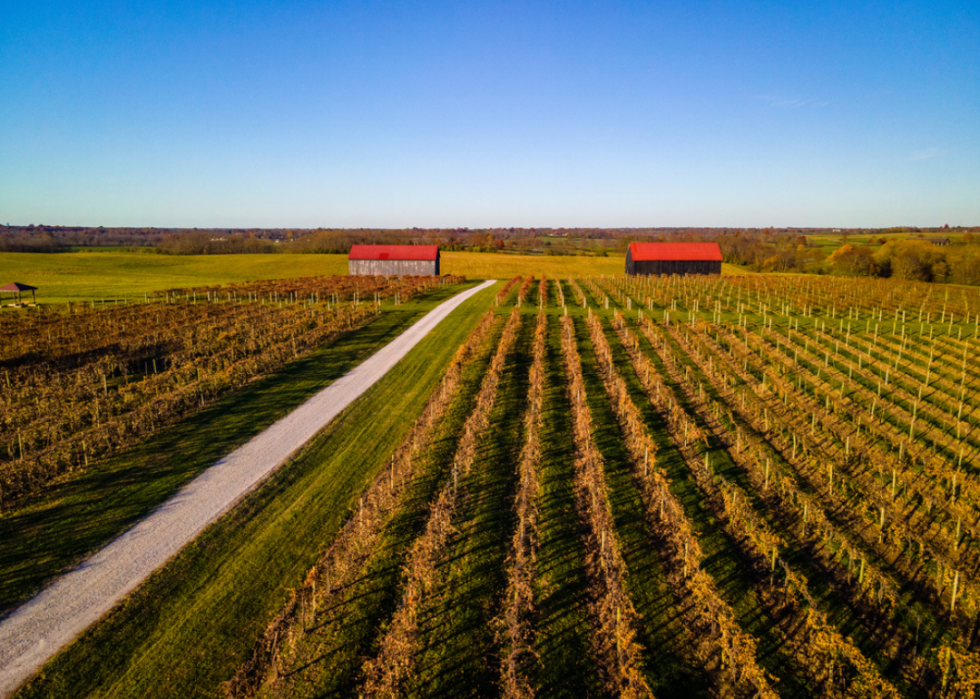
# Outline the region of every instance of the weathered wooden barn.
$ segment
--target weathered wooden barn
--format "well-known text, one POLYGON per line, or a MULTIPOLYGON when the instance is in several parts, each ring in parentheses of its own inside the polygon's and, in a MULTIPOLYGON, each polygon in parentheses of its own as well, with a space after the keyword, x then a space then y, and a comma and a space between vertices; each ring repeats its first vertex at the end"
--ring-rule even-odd
POLYGON ((352 245, 349 257, 349 275, 376 275, 389 276, 412 275, 440 275, 440 254, 438 245, 352 245))
POLYGON ((721 274, 722 256, 718 243, 700 243, 666 242, 664 243, 630 243, 626 257, 626 273, 632 275, 660 275, 721 274))

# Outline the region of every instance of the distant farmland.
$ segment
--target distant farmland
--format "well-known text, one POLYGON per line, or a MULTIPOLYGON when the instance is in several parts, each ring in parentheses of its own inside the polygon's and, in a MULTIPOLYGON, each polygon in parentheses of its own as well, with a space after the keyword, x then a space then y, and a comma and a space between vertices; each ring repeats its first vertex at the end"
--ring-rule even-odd
MULTIPOLYGON (((87 252, 48 254, 0 252, 0 267, 4 283, 17 281, 40 287, 38 300, 43 304, 89 301, 110 304, 127 300, 142 301, 145 295, 176 288, 189 288, 263 280, 347 274, 347 256, 338 254, 300 254, 170 255, 141 252, 92 250, 87 252)), ((442 273, 465 276, 471 279, 500 278, 506 279, 533 269, 539 274, 552 278, 624 274, 624 255, 610 255, 606 257, 525 255, 442 251, 442 273)), ((722 274, 743 274, 739 267, 725 264, 722 274)))

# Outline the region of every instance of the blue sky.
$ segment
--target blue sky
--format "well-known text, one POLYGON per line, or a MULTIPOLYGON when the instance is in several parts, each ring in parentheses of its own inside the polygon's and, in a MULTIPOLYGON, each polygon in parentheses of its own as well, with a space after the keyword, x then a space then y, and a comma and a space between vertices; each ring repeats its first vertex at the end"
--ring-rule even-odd
POLYGON ((675 2, 227 2, 194 3, 16 2, 0 2, 0 223, 160 226, 813 226, 980 225, 980 2, 675 2))

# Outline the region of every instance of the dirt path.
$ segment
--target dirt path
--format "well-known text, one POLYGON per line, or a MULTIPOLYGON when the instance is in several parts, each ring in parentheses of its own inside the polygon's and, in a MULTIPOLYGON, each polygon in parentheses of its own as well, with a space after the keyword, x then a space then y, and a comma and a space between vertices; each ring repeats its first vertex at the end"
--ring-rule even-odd
POLYGON ((465 300, 495 282, 491 279, 442 303, 393 341, 278 422, 212 466, 139 523, 53 583, 0 622, 0 696, 8 696, 45 664, 52 656, 103 615, 209 525, 238 502, 404 357, 421 339, 465 300))

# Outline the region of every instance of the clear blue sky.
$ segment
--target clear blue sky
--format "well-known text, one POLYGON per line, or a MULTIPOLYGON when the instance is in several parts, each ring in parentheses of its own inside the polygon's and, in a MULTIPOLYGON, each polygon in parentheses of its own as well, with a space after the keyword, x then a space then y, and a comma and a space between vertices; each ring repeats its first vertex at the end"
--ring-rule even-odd
POLYGON ((980 225, 980 2, 742 2, 293 2, 125 3, 0 1, 0 223, 162 226, 784 226, 980 225))

